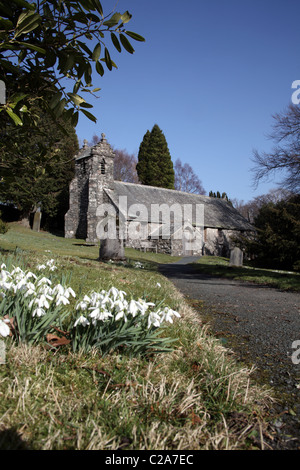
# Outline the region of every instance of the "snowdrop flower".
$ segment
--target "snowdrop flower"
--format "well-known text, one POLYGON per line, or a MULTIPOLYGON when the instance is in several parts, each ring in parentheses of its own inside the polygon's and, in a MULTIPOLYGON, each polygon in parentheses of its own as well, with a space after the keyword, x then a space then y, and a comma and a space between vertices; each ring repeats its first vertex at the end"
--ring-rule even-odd
POLYGON ((26 288, 27 286, 27 290, 25 294, 24 295, 25 298, 29 296, 34 295, 36 293, 35 286, 33 283, 29 282, 28 284, 27 282, 26 288))
POLYGON ((90 325, 89 320, 88 322, 87 318, 82 315, 75 321, 74 326, 75 328, 77 325, 81 325, 85 327, 86 326, 90 325))
POLYGON ((69 287, 65 289, 64 294, 65 297, 68 298, 70 297, 70 295, 74 297, 75 299, 76 295, 74 291, 71 287, 69 287))
POLYGON ((30 272, 28 272, 28 274, 27 272, 25 276, 27 280, 28 279, 29 279, 33 277, 35 279, 37 279, 37 277, 34 273, 30 272))
POLYGON ((139 312, 140 308, 138 304, 139 303, 134 300, 131 300, 129 304, 128 310, 130 314, 131 313, 134 318, 138 312, 139 312))
POLYGON ((123 297, 127 295, 126 292, 118 290, 117 288, 113 287, 109 290, 108 294, 110 295, 111 293, 113 296, 114 300, 117 300, 118 298, 122 300, 125 298, 123 297))
POLYGON ((56 299, 56 306, 59 306, 61 304, 66 305, 70 303, 68 299, 68 298, 63 295, 58 295, 56 299))
POLYGON ((37 268, 39 271, 47 269, 45 268, 47 267, 43 264, 39 265, 38 264, 37 268))
POLYGON ((52 289, 53 294, 64 295, 65 290, 63 286, 61 284, 57 284, 53 289, 53 291, 52 289))
POLYGON ((76 306, 76 309, 86 310, 87 309, 89 304, 91 303, 91 299, 86 295, 85 295, 82 301, 78 302, 76 306))
POLYGON ((42 308, 39 307, 35 309, 32 314, 33 317, 37 316, 40 317, 45 315, 46 313, 46 311, 42 308))
POLYGON ((158 312, 150 312, 148 316, 148 327, 149 329, 152 324, 156 327, 160 327, 161 323, 161 318, 158 312))
POLYGON ((104 321, 108 319, 110 317, 112 317, 112 313, 105 309, 101 310, 100 307, 96 307, 98 308, 93 309, 92 313, 88 316, 94 320, 93 324, 95 324, 95 321, 99 320, 100 321, 104 321))
POLYGON ((127 322, 127 318, 125 314, 124 310, 120 310, 117 314, 115 318, 116 321, 121 320, 119 319, 124 318, 124 321, 127 322))
POLYGON ((141 299, 140 299, 136 302, 142 315, 144 315, 146 311, 147 311, 150 306, 155 306, 155 304, 151 302, 146 302, 145 300, 141 299))
POLYGON ((51 280, 45 277, 44 277, 42 278, 38 281, 37 285, 40 286, 44 284, 47 284, 52 285, 52 282, 50 281, 51 280))
POLYGON ((0 335, 3 337, 5 337, 9 335, 10 333, 10 329, 8 325, 7 324, 8 321, 4 320, 4 321, 0 319, 0 335))
POLYGON ((162 321, 167 321, 171 323, 173 323, 173 316, 180 318, 180 314, 177 312, 167 307, 161 312, 162 317, 162 321))
POLYGON ((156 285, 156 286, 160 288, 161 286, 161 285, 158 281, 156 285))

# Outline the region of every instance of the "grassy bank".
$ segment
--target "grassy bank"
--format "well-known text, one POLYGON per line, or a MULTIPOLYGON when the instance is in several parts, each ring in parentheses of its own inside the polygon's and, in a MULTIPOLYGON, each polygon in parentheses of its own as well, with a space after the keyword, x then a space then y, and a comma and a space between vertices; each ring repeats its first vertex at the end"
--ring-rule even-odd
POLYGON ((267 411, 272 399, 269 391, 252 382, 251 370, 235 362, 233 354, 211 335, 207 326, 203 327, 199 314, 186 304, 182 296, 169 281, 156 271, 157 263, 173 262, 175 258, 127 250, 127 262, 123 264, 99 263, 97 246, 86 246, 84 241, 68 240, 45 233, 35 233, 12 223, 9 231, 0 237, 1 263, 12 257, 15 264, 22 263, 34 272, 37 264, 54 258, 58 269, 55 274, 58 278, 63 275, 78 295, 114 286, 137 298, 141 297, 155 303, 163 302, 180 312, 181 317, 164 329, 162 334, 174 339, 173 352, 143 357, 129 357, 117 351, 102 357, 95 349, 90 354, 74 353, 66 346, 53 350, 45 345, 17 345, 6 337, 6 363, 0 366, 0 449, 40 449, 113 450, 117 449, 136 450, 260 449, 267 448, 268 431, 266 423, 267 411))
POLYGON ((229 264, 229 259, 225 258, 204 256, 193 265, 196 272, 200 272, 206 274, 218 277, 223 277, 266 285, 284 290, 300 291, 300 273, 295 273, 257 268, 245 265, 242 267, 231 267, 229 264))

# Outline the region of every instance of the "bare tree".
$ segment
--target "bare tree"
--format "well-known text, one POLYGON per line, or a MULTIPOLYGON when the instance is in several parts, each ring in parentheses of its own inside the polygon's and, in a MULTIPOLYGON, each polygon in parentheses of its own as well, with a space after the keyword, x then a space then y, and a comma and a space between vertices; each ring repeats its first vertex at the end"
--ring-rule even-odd
POLYGON ((122 182, 139 183, 139 181, 136 169, 137 159, 134 154, 129 154, 126 150, 122 150, 114 149, 115 154, 114 165, 114 179, 122 182))
POLYGON ((191 166, 187 162, 183 165, 180 159, 177 159, 174 166, 175 176, 175 181, 174 185, 176 190, 190 193, 199 194, 204 194, 206 193, 202 185, 202 183, 198 176, 196 175, 191 166))
POLYGON ((288 190, 296 193, 300 191, 300 106, 290 104, 284 112, 273 115, 275 122, 273 125, 273 131, 269 136, 276 144, 270 153, 260 153, 254 149, 254 153, 253 162, 257 165, 253 168, 254 176, 253 180, 256 187, 261 180, 266 179, 276 173, 282 172, 283 176, 279 186, 288 190))
POLYGON ((271 203, 276 204, 281 201, 289 199, 293 195, 290 191, 283 189, 279 188, 275 188, 270 190, 267 194, 257 196, 250 201, 245 203, 236 199, 232 201, 233 205, 238 211, 242 215, 251 223, 254 223, 255 218, 257 217, 261 208, 266 204, 271 203))

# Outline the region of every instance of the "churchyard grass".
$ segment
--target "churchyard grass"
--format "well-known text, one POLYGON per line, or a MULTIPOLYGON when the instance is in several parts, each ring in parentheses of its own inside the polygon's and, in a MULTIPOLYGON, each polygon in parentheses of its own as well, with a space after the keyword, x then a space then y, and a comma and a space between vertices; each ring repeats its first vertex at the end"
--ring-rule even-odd
POLYGON ((246 262, 243 267, 233 267, 229 265, 229 259, 220 257, 203 256, 195 263, 193 265, 195 272, 200 272, 218 277, 224 277, 266 285, 283 290, 300 291, 300 273, 258 268, 251 266, 251 264, 246 262))
POLYGON ((173 339, 172 352, 139 356, 130 356, 120 349, 104 355, 94 348, 88 352, 74 351, 66 344, 58 347, 45 343, 37 344, 17 343, 9 337, 4 338, 6 346, 6 362, 0 366, 0 449, 39 449, 114 450, 118 449, 137 450, 259 449, 268 447, 267 411, 273 400, 272 392, 254 382, 251 370, 236 362, 233 353, 224 348, 220 341, 212 336, 207 325, 202 324, 201 315, 186 304, 182 296, 169 281, 158 273, 155 267, 159 262, 173 262, 173 258, 164 256, 162 261, 158 255, 130 251, 130 257, 126 264, 102 263, 97 262, 98 249, 75 240, 68 240, 43 232, 37 234, 12 223, 9 231, 0 237, 1 261, 33 270, 51 258, 57 267, 53 274, 59 280, 63 274, 67 283, 79 296, 93 290, 117 288, 136 298, 142 298, 157 304, 162 301, 171 308, 179 311, 181 316, 163 330, 162 335, 173 339))

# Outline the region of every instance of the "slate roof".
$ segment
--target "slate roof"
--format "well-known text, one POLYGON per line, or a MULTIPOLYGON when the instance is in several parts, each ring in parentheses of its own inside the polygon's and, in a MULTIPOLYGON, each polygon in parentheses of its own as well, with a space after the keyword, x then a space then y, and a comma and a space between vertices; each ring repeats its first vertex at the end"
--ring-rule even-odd
POLYGON ((119 205, 119 196, 127 196, 128 219, 133 219, 137 216, 135 211, 131 212, 130 207, 134 204, 142 204, 147 208, 148 222, 161 222, 161 220, 151 220, 151 204, 168 204, 170 208, 174 204, 180 204, 182 208, 184 204, 190 204, 194 206, 197 204, 204 204, 204 227, 211 228, 227 229, 231 230, 254 231, 255 229, 245 218, 224 199, 214 198, 206 196, 187 193, 179 191, 137 184, 114 181, 114 190, 108 189, 104 190, 117 208, 119 205))

